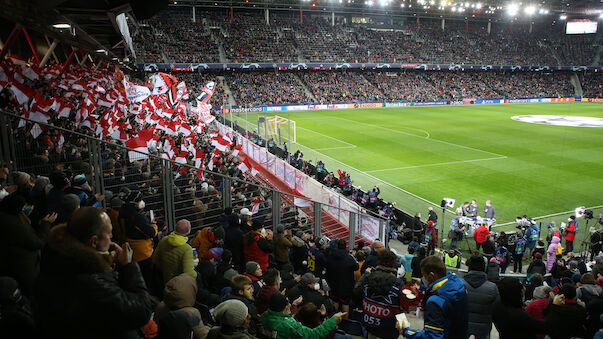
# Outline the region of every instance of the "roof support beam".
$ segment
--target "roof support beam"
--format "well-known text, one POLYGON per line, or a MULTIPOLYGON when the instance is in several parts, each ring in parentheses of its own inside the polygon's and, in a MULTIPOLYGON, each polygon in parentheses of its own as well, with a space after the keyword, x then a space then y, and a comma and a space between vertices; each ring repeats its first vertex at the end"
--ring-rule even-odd
MULTIPOLYGON (((59 40, 55 39, 50 46, 39 65, 39 67, 44 67, 51 55, 54 55, 54 50, 56 47, 58 43, 58 41, 59 40)), ((56 54, 55 57, 56 59, 56 54)))
POLYGON ((3 60, 8 51, 12 46, 18 37, 21 30, 21 25, 17 23, 15 25, 8 38, 2 49, 1 51, 0 49, 0 60, 3 60))
POLYGON ((63 74, 66 68, 70 62, 75 53, 75 49, 72 49, 72 50, 65 63, 62 67, 61 72, 61 74, 63 74))
POLYGON ((23 27, 22 30, 25 37, 29 45, 33 55, 35 59, 38 64, 40 63, 40 60, 32 42, 27 31, 25 27, 23 27))

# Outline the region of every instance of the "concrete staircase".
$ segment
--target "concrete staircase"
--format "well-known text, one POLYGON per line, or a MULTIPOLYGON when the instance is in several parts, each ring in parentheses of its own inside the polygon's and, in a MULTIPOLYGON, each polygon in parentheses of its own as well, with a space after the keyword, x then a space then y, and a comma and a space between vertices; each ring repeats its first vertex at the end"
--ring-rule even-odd
POLYGON ((308 87, 299 77, 296 73, 293 73, 294 77, 302 87, 303 88, 305 93, 315 102, 318 102, 316 98, 308 87))
POLYGON ((236 99, 235 101, 234 97, 224 76, 217 76, 218 79, 222 88, 223 88, 226 95, 228 104, 232 106, 237 106, 236 99))
POLYGON ((570 80, 572 84, 574 87, 574 95, 580 97, 583 95, 583 90, 578 76, 576 73, 572 73, 570 77, 570 80))

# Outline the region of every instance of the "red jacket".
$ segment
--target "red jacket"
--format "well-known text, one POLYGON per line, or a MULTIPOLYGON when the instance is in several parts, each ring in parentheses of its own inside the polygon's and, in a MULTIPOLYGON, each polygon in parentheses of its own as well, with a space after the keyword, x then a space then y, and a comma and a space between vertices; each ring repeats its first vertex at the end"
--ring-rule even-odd
POLYGON ((270 250, 266 251, 260 248, 259 243, 261 241, 265 242, 269 240, 262 237, 257 231, 254 230, 249 232, 244 235, 244 253, 246 262, 253 261, 258 263, 262 271, 265 271, 267 268, 269 260, 269 256, 270 250))
POLYGON ((562 237, 568 241, 574 241, 576 230, 576 221, 574 220, 575 221, 570 221, 565 229, 565 233, 567 233, 562 237))
POLYGON ((545 320, 545 316, 543 314, 543 309, 549 304, 551 300, 547 298, 539 298, 541 299, 536 299, 530 302, 530 303, 525 309, 525 311, 534 317, 535 319, 543 321, 545 320))
POLYGON ((486 226, 479 226, 475 231, 473 236, 475 241, 480 244, 484 242, 486 240, 486 236, 490 234, 490 232, 486 226))

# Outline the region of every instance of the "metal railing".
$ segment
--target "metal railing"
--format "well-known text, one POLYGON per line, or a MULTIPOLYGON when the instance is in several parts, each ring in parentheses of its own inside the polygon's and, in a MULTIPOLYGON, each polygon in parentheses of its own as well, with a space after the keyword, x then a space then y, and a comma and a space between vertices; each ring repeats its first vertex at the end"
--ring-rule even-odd
MULTIPOLYGON (((191 221, 193 231, 204 227, 217 225, 225 207, 232 206, 234 211, 257 204, 255 218, 264 218, 267 229, 279 225, 304 229, 315 237, 323 235, 333 238, 347 238, 351 245, 361 238, 358 234, 362 231, 357 221, 364 217, 363 213, 343 210, 339 207, 298 197, 291 193, 280 191, 269 186, 274 183, 260 175, 255 178, 247 176, 232 177, 225 174, 199 169, 190 164, 182 164, 163 158, 152 149, 148 154, 127 147, 112 140, 102 140, 93 135, 74 130, 73 123, 66 119, 52 120, 53 125, 27 119, 13 113, 0 110, 0 165, 7 166, 11 172, 21 171, 38 176, 49 176, 54 170, 66 171, 71 176, 84 173, 93 192, 103 194, 108 198, 101 201, 102 207, 110 207, 109 196, 116 196, 123 190, 137 190, 143 193, 147 212, 152 210, 158 227, 172 231, 176 221, 185 218, 191 221), (349 214, 348 223, 342 223, 335 215, 349 214), (34 138, 36 131, 42 132, 34 138)), ((379 239, 386 240, 386 232, 382 229, 379 233, 379 239)))

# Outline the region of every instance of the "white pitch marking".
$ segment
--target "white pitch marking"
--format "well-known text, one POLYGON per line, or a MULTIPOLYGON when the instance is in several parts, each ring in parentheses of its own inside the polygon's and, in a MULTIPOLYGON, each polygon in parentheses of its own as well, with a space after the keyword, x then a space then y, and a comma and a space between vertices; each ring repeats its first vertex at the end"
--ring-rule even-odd
POLYGON ((344 118, 338 117, 331 117, 333 118, 351 122, 368 126, 378 128, 401 134, 412 136, 419 138, 428 140, 445 144, 475 151, 477 151, 494 155, 498 157, 507 157, 504 155, 500 154, 479 149, 467 146, 465 146, 445 141, 428 137, 419 136, 414 134, 396 130, 384 127, 377 125, 370 124, 344 118))
MULTIPOLYGON (((352 144, 336 138, 320 133, 304 127, 298 126, 297 128, 309 131, 313 133, 315 133, 322 136, 348 145, 349 146, 344 148, 353 148, 357 147, 356 145, 352 144)), ((336 147, 339 148, 341 147, 336 147)), ((327 148, 322 148, 325 149, 327 148)))
POLYGON ((434 166, 454 164, 461 163, 465 163, 482 161, 493 160, 504 159, 508 157, 506 156, 500 156, 502 157, 483 158, 479 159, 465 160, 454 161, 448 162, 444 162, 432 164, 418 165, 401 167, 384 169, 373 170, 365 171, 368 173, 379 172, 399 170, 417 168, 426 167, 430 167, 434 166))
MULTIPOLYGON (((550 214, 536 217, 532 218, 534 220, 546 218, 556 216, 573 213, 576 211, 574 210, 569 210, 571 211, 567 211, 550 214)), ((515 224, 517 223, 513 220, 512 222, 508 222, 506 223, 493 225, 492 227, 498 227, 515 224)), ((586 209, 595 209, 603 207, 603 205, 598 205, 596 206, 586 207, 586 209)))

